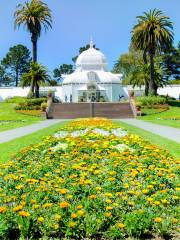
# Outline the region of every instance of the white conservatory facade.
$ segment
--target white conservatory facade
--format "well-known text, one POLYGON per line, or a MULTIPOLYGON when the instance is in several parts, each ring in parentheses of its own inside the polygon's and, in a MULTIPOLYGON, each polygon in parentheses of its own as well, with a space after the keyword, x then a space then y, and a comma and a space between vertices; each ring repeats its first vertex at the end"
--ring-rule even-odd
POLYGON ((76 62, 76 67, 75 71, 71 74, 65 76, 62 86, 62 101, 65 102, 119 102, 122 98, 126 99, 126 93, 125 93, 121 84, 121 74, 114 74, 108 71, 106 58, 103 53, 97 50, 93 47, 93 43, 91 40, 90 48, 79 55, 76 62))

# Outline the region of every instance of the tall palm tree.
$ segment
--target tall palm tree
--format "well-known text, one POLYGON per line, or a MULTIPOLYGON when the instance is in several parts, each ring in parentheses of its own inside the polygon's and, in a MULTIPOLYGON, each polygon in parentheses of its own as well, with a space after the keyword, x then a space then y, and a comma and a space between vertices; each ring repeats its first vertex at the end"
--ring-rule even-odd
POLYGON ((38 62, 32 62, 30 68, 29 72, 28 73, 24 73, 21 78, 21 86, 23 87, 31 85, 33 82, 33 86, 34 84, 36 90, 35 93, 35 97, 38 98, 39 96, 39 88, 41 84, 45 83, 50 80, 48 79, 50 78, 47 72, 47 69, 43 66, 42 65, 37 63, 38 62))
MULTIPOLYGON (((37 62, 37 42, 40 36, 41 36, 43 26, 46 32, 49 28, 52 28, 52 20, 51 11, 45 3, 40 0, 32 0, 29 2, 25 2, 24 4, 20 4, 18 5, 14 15, 15 17, 15 28, 19 28, 23 24, 27 30, 31 35, 31 39, 33 48, 32 47, 33 62, 37 62)), ((31 90, 34 95, 34 87, 32 83, 31 85, 31 90)))
POLYGON ((172 45, 173 37, 173 25, 171 21, 170 22, 169 17, 163 15, 163 14, 160 10, 154 9, 155 10, 151 10, 148 12, 144 12, 143 16, 137 16, 138 22, 133 28, 132 33, 132 43, 137 49, 142 50, 143 50, 144 54, 148 54, 150 59, 150 75, 149 90, 150 94, 155 95, 157 94, 157 89, 155 81, 154 66, 154 60, 155 54, 160 54, 167 49, 172 45))

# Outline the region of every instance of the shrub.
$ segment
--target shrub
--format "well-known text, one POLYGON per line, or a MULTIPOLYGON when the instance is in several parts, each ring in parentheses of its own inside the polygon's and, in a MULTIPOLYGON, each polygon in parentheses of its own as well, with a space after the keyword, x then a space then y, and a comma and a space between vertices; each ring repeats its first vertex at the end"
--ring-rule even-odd
POLYGON ((142 107, 145 107, 152 108, 157 105, 162 105, 167 103, 167 102, 166 98, 157 96, 143 96, 141 97, 137 97, 136 100, 136 104, 142 107))
POLYGON ((42 103, 46 103, 46 98, 40 98, 36 99, 25 99, 25 101, 23 102, 19 102, 18 105, 15 106, 15 110, 39 110, 41 109, 41 105, 42 103))
POLYGON ((44 103, 44 101, 41 105, 41 109, 44 113, 45 112, 47 107, 47 103, 44 103))

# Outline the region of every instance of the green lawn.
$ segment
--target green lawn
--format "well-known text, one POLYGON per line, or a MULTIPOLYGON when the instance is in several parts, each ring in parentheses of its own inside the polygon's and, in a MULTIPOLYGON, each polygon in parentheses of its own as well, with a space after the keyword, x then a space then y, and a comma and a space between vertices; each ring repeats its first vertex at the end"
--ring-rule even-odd
POLYGON ((41 130, 35 133, 19 138, 6 143, 0 144, 0 162, 5 162, 11 159, 12 156, 18 152, 23 148, 28 146, 32 144, 35 144, 39 142, 45 137, 54 133, 58 131, 67 121, 64 121, 64 122, 56 124, 52 126, 41 130))
POLYGON ((7 130, 24 126, 32 124, 40 121, 43 120, 43 117, 30 116, 19 113, 17 113, 14 109, 15 104, 11 103, 7 103, 3 102, 4 103, 0 103, 0 131, 4 131, 7 130))
POLYGON ((119 121, 115 121, 116 123, 118 122, 121 126, 125 128, 130 132, 133 134, 139 135, 141 137, 147 140, 153 144, 154 144, 161 147, 162 148, 167 149, 174 157, 179 158, 180 158, 180 144, 174 141, 167 139, 155 134, 153 134, 149 132, 133 126, 119 121))
POLYGON ((171 126, 171 127, 180 128, 180 107, 171 106, 168 110, 163 111, 159 113, 158 111, 160 110, 156 109, 144 109, 141 111, 147 115, 139 117, 137 118, 139 119, 162 125, 171 126))

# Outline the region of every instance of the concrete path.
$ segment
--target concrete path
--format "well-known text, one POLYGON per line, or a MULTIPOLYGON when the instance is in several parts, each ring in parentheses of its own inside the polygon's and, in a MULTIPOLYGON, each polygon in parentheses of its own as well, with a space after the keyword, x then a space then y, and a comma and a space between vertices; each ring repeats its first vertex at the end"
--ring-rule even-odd
POLYGON ((123 122, 134 126, 145 130, 155 134, 159 135, 163 137, 180 143, 180 129, 166 126, 164 126, 141 120, 133 119, 118 119, 123 122))
POLYGON ((10 141, 17 138, 22 137, 26 135, 30 134, 42 129, 46 128, 60 122, 66 121, 64 120, 54 119, 52 120, 45 120, 41 122, 31 125, 18 128, 2 132, 0 132, 0 144, 3 143, 10 141))

